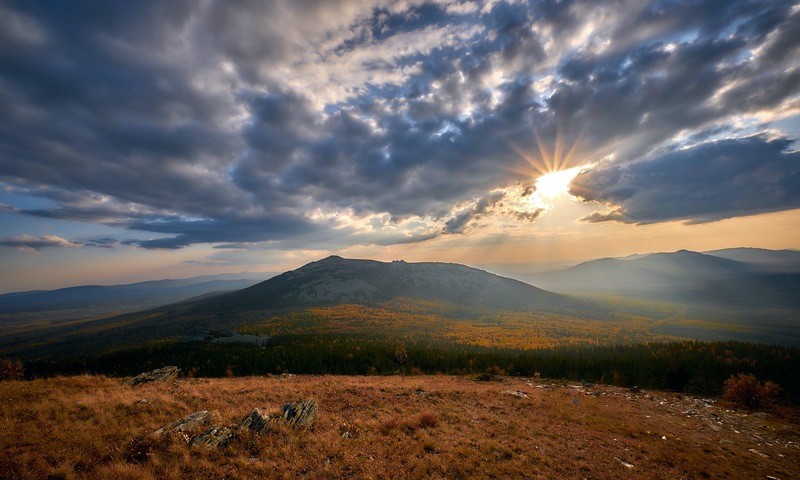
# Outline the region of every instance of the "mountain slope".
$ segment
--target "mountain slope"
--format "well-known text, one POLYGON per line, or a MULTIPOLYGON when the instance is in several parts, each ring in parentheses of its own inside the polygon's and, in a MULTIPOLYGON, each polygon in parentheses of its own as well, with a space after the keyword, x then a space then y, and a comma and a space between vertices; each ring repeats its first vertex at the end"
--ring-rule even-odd
POLYGON ((389 263, 370 260, 356 260, 332 256, 285 273, 243 290, 224 295, 198 303, 197 308, 218 310, 233 309, 243 310, 352 303, 368 304, 400 298, 407 298, 486 308, 515 310, 532 309, 547 311, 588 308, 587 303, 574 298, 546 291, 521 282, 462 265, 446 263, 407 263, 401 260, 389 263))

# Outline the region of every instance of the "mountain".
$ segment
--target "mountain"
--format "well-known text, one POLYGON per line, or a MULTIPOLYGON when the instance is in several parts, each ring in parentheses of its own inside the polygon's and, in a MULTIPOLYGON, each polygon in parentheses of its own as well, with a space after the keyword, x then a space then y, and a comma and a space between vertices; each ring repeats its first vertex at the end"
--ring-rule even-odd
POLYGON ((703 252, 709 255, 745 263, 757 269, 766 273, 795 273, 800 272, 800 251, 794 250, 772 250, 757 248, 731 248, 726 249, 703 252))
POLYGON ((331 256, 285 273, 240 291, 219 296, 197 304, 198 309, 223 310, 227 309, 246 310, 352 303, 369 304, 401 298, 447 303, 470 307, 513 310, 534 309, 545 311, 568 310, 585 307, 586 303, 574 298, 546 291, 518 281, 459 264, 430 262, 408 263, 403 261, 383 262, 371 260, 345 259, 338 256, 331 256))
POLYGON ((748 249, 734 249, 709 253, 701 253, 684 250, 670 253, 659 253, 621 258, 608 258, 590 261, 565 269, 532 276, 532 283, 549 290, 573 294, 606 294, 692 304, 704 304, 722 307, 785 308, 800 310, 800 277, 797 273, 800 269, 791 270, 790 263, 780 263, 779 259, 793 258, 791 251, 752 251, 748 249), (794 273, 772 273, 777 271, 794 273))
POLYGON ((180 342, 210 341, 212 352, 222 348, 214 337, 268 337, 270 346, 291 345, 294 353, 281 356, 280 365, 303 363, 298 358, 329 347, 332 356, 342 348, 335 338, 350 338, 349 348, 369 345, 369 339, 393 342, 398 338, 414 338, 418 341, 506 347, 533 348, 588 342, 593 344, 685 338, 716 339, 737 339, 796 345, 799 274, 762 274, 746 263, 695 252, 683 251, 619 259, 600 259, 546 275, 553 285, 567 286, 563 292, 589 292, 628 296, 632 298, 584 298, 550 291, 464 265, 448 263, 415 263, 346 259, 334 255, 236 291, 195 298, 138 312, 68 321, 30 322, 0 329, 0 356, 43 359, 80 358, 115 349, 130 349, 146 356, 148 346, 158 344, 166 357, 186 355, 193 347, 180 342), (652 298, 673 303, 652 303, 652 298))
POLYGON ((688 280, 694 281, 726 278, 751 271, 748 265, 735 261, 685 250, 672 253, 658 253, 642 256, 619 258, 607 258, 589 261, 566 269, 533 275, 536 284, 551 290, 587 293, 604 293, 657 292, 666 287, 684 284, 688 280))
POLYGON ((238 290, 245 288, 263 279, 266 274, 260 273, 256 274, 248 273, 211 275, 174 280, 165 280, 149 281, 130 284, 106 286, 90 285, 70 287, 47 291, 14 292, 0 295, 0 314, 70 310, 91 311, 92 315, 120 311, 132 311, 172 303, 215 292, 238 290))
POLYGON ((571 324, 580 319, 604 325, 611 319, 610 308, 592 301, 546 291, 521 282, 462 265, 446 263, 413 263, 347 259, 333 256, 309 264, 238 291, 185 301, 138 312, 72 322, 31 323, 0 331, 0 355, 49 357, 89 355, 101 348, 139 347, 149 342, 180 338, 204 338, 213 332, 219 334, 233 332, 273 335, 297 335, 361 333, 376 336, 431 335, 437 338, 477 338, 482 341, 504 329, 523 339, 532 336, 534 327, 568 337, 571 324))

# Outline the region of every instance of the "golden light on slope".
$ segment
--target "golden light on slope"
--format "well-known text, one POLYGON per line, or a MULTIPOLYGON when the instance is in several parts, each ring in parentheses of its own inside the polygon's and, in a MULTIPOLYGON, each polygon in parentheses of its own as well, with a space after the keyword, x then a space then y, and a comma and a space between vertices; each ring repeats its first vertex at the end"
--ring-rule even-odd
POLYGON ((551 172, 537 178, 535 183, 536 189, 536 193, 543 197, 553 197, 568 194, 570 181, 581 172, 581 167, 574 167, 569 169, 551 172))

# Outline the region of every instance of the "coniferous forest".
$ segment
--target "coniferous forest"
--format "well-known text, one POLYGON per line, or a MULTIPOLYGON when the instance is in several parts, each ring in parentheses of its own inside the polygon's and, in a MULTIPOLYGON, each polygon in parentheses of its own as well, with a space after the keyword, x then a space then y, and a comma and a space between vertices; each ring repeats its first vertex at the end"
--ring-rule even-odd
POLYGON ((109 351, 86 357, 25 363, 27 377, 85 373, 126 376, 166 365, 179 365, 184 375, 210 377, 282 374, 347 374, 370 375, 415 374, 483 374, 530 376, 540 375, 547 378, 678 391, 695 394, 716 395, 721 394, 724 380, 737 373, 751 373, 761 380, 771 380, 782 387, 784 401, 800 404, 800 382, 796 374, 800 369, 800 352, 797 348, 738 342, 680 342, 601 346, 583 346, 528 350, 471 346, 442 342, 353 335, 323 335, 287 335, 274 337, 264 346, 242 343, 179 342, 155 342, 146 346, 109 351))

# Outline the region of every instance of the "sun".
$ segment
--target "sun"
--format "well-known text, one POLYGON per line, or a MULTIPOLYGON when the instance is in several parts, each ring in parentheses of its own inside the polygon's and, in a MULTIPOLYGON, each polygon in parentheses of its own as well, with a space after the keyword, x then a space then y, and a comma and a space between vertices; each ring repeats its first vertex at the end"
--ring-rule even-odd
POLYGON ((537 178, 535 183, 536 187, 536 192, 543 197, 555 197, 568 194, 569 185, 571 180, 579 174, 581 169, 579 166, 572 168, 548 173, 537 178))

